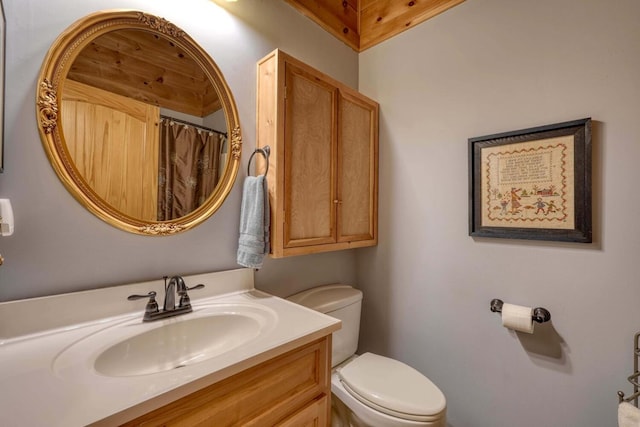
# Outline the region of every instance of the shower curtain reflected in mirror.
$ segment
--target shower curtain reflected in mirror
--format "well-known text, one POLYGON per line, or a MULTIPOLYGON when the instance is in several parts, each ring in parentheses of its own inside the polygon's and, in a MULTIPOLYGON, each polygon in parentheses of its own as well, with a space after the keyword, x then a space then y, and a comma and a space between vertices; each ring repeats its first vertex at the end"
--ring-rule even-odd
POLYGON ((211 194, 217 185, 221 172, 221 158, 226 139, 223 134, 201 129, 197 127, 163 118, 160 125, 159 167, 158 176, 158 221, 167 221, 187 215, 200 206, 211 194))

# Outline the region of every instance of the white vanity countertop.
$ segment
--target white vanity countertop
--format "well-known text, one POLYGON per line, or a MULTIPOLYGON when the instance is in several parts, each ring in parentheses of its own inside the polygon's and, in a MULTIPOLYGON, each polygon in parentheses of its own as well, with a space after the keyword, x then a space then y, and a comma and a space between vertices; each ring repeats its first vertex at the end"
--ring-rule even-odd
MULTIPOLYGON (((180 368, 152 374, 121 377, 110 377, 99 374, 92 366, 100 353, 114 343, 108 342, 98 344, 86 351, 86 344, 94 334, 117 330, 119 325, 142 324, 142 310, 59 326, 55 329, 37 331, 37 326, 29 325, 30 334, 16 335, 7 327, 0 329, 0 401, 1 425, 7 427, 53 426, 116 425, 134 418, 285 352, 324 336, 340 328, 340 322, 330 317, 253 289, 253 271, 246 269, 223 272, 184 278, 188 286, 203 282, 207 291, 200 294, 204 298, 196 298, 199 290, 190 292, 194 312, 167 319, 147 323, 150 327, 202 316, 208 307, 235 304, 255 307, 275 320, 274 326, 267 328, 258 336, 232 350, 206 360, 180 368), (226 279, 225 284, 217 286, 219 278, 226 279), (228 284, 236 281, 238 286, 228 284)), ((64 295, 33 300, 18 301, 0 304, 0 325, 9 316, 40 316, 43 322, 55 314, 50 309, 60 310, 64 308, 64 295), (41 310, 41 315, 30 310, 41 310)), ((102 296, 114 291, 127 307, 126 297, 131 290, 149 287, 144 283, 82 293, 81 299, 91 300, 94 292, 102 296)), ((77 304, 78 294, 67 294, 70 302, 77 304)), ((162 305, 163 295, 158 291, 158 303, 162 305)))

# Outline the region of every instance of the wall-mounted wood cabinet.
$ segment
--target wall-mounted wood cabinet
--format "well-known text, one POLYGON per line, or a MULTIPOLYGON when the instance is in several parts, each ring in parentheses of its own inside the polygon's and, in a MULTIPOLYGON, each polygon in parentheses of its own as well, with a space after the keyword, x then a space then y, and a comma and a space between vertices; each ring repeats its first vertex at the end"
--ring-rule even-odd
MULTIPOLYGON (((273 258, 377 245, 378 142, 378 103, 277 49, 258 62, 257 147, 271 146, 271 154, 267 179, 271 206, 271 249, 273 258)), ((261 158, 256 163, 256 173, 263 173, 266 165, 261 158)))

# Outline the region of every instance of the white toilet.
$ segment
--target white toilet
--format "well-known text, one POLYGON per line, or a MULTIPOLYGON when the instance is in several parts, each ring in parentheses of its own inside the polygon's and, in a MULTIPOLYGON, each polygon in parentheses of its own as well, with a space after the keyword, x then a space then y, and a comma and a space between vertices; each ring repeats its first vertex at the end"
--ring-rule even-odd
POLYGON ((362 292, 348 285, 325 285, 296 294, 288 298, 291 301, 342 320, 342 329, 332 335, 332 427, 446 427, 446 399, 437 386, 415 369, 399 361, 370 353, 355 356, 359 332, 362 292))

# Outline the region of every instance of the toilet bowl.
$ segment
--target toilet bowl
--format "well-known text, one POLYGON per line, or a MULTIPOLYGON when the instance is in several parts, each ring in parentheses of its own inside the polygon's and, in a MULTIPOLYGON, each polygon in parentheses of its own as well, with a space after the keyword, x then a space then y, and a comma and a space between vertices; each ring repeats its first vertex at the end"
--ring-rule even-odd
POLYGON ((328 285, 313 288, 287 298, 291 301, 340 319, 342 323, 342 329, 334 333, 332 339, 332 372, 331 379, 332 401, 332 427, 446 427, 446 400, 443 394, 433 382, 413 368, 399 361, 371 353, 356 355, 361 310, 362 292, 350 286, 344 285, 328 285))

